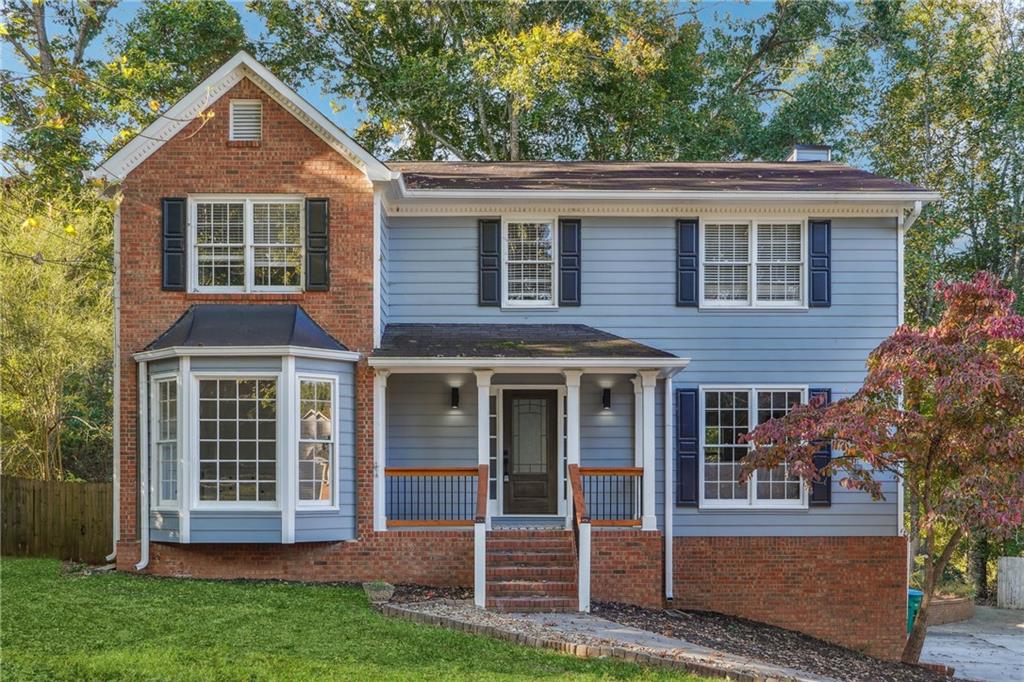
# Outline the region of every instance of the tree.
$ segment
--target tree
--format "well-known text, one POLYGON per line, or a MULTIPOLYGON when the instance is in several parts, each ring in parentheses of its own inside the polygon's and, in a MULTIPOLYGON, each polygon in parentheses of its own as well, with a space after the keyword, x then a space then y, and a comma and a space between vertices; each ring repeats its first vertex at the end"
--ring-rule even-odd
POLYGON ((263 54, 275 69, 293 80, 320 79, 326 91, 340 98, 365 101, 366 117, 356 136, 373 151, 385 157, 480 160, 560 159, 675 160, 777 157, 793 142, 819 142, 842 136, 855 119, 870 68, 867 50, 875 41, 868 18, 833 0, 779 1, 759 19, 726 22, 706 36, 695 5, 689 9, 653 0, 571 0, 556 3, 533 0, 448 2, 255 0, 251 6, 263 15, 274 39, 263 54))
POLYGON ((0 186, 0 320, 0 384, 0 415, 3 425, 2 469, 7 474, 56 480, 66 476, 64 443, 69 439, 77 445, 72 474, 108 475, 111 438, 110 363, 112 356, 112 237, 110 229, 112 202, 87 199, 70 190, 43 198, 39 188, 24 182, 9 181, 0 186))
POLYGON ((901 326, 870 355, 864 386, 852 396, 829 405, 819 403, 796 407, 787 417, 760 425, 746 437, 755 445, 745 464, 747 472, 787 464, 789 472, 810 482, 825 476, 838 477, 842 486, 866 491, 879 499, 881 478, 899 476, 920 508, 921 532, 930 554, 925 561, 922 605, 903 653, 903 661, 917 662, 923 645, 929 608, 942 572, 961 540, 981 534, 990 538, 1008 535, 1024 521, 1024 318, 1012 309, 1015 295, 986 272, 968 282, 937 285, 946 310, 932 327, 901 326), (819 470, 813 459, 826 440, 835 448, 830 462, 819 470))
POLYGON ((943 201, 928 207, 907 236, 907 310, 909 319, 922 323, 934 322, 941 313, 941 302, 934 294, 934 283, 946 276, 965 278, 980 270, 992 271, 1020 296, 1024 290, 1024 5, 996 0, 932 0, 907 4, 888 15, 885 48, 880 54, 875 91, 882 93, 860 138, 876 172, 911 181, 942 193, 943 201))
POLYGON ((145 4, 126 26, 111 25, 110 12, 117 2, 98 0, 57 1, 15 0, 10 3, 0 24, 0 38, 9 44, 21 60, 20 71, 7 64, 0 71, 0 119, 15 132, 0 156, 8 173, 31 174, 45 191, 81 186, 83 173, 123 144, 233 54, 248 45, 237 11, 226 3, 203 0, 161 0, 145 4), (96 57, 92 49, 106 31, 109 59, 96 57))

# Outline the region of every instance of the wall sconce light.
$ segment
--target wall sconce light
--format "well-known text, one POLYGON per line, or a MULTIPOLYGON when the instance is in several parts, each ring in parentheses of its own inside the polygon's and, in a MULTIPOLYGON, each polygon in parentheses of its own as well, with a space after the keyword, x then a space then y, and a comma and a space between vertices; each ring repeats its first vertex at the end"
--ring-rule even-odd
POLYGON ((604 410, 610 410, 611 406, 611 388, 604 388, 602 392, 602 405, 604 410))
POLYGON ((460 402, 460 394, 459 387, 451 387, 451 398, 450 400, 452 409, 458 409, 460 402))

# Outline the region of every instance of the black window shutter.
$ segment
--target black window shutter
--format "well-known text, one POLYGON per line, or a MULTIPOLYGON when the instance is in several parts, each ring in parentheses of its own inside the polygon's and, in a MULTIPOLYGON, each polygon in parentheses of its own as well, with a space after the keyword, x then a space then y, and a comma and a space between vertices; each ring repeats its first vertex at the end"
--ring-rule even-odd
POLYGON ((812 220, 809 224, 809 307, 831 307, 831 220, 812 220))
POLYGON ((676 478, 677 482, 676 507, 696 507, 699 503, 698 487, 699 441, 698 435, 699 425, 699 408, 698 393, 697 389, 677 389, 675 394, 676 402, 676 478))
POLYGON ((501 302, 501 225, 500 220, 492 219, 479 220, 479 270, 478 293, 480 306, 500 306, 501 302))
POLYGON ((329 199, 307 199, 305 203, 306 233, 306 267, 305 288, 309 291, 328 291, 330 284, 329 259, 329 199))
POLYGON ((162 203, 162 289, 170 291, 186 291, 186 200, 182 198, 163 198, 162 203))
POLYGON ((699 228, 697 219, 676 220, 677 236, 677 282, 676 305, 682 307, 698 307, 699 245, 699 228))
MULTIPOLYGON (((831 476, 826 476, 812 483, 809 504, 813 506, 831 506, 831 476)), ((832 449, 830 442, 815 453, 813 457, 815 466, 819 471, 831 461, 832 449)), ((831 403, 831 388, 811 388, 808 393, 811 400, 823 395, 826 404, 831 403)))
POLYGON ((565 219, 560 221, 559 228, 559 306, 581 306, 581 219, 565 219))

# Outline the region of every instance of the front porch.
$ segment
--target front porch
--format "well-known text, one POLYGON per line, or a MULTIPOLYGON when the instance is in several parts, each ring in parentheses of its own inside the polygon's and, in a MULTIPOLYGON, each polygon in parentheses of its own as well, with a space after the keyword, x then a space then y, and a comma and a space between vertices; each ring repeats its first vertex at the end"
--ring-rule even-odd
POLYGON ((575 609, 589 610, 590 544, 594 527, 658 531, 657 463, 668 442, 665 414, 671 414, 670 377, 686 365, 686 360, 592 328, 575 325, 390 325, 381 348, 369 361, 374 368, 374 530, 462 528, 475 532, 475 589, 477 606, 498 606, 496 593, 509 591, 554 588, 562 605, 570 598, 575 609), (563 580, 571 570, 573 581, 563 580))

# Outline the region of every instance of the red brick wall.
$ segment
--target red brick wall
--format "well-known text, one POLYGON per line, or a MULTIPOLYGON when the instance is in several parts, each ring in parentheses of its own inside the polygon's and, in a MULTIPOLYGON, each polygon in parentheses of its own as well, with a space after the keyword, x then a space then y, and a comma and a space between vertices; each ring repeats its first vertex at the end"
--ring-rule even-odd
MULTIPOLYGON (((124 198, 121 208, 121 399, 120 532, 128 554, 138 551, 127 548, 138 539, 137 514, 137 365, 131 357, 166 329, 194 302, 299 302, 316 321, 351 350, 370 352, 373 341, 373 189, 364 175, 250 81, 243 80, 210 106, 215 115, 204 124, 193 121, 129 174, 122 185, 124 198), (330 199, 330 291, 287 294, 202 294, 161 291, 161 198, 186 196, 190 193, 297 194, 330 199), (229 102, 232 97, 263 100, 263 141, 243 144, 228 142, 229 102)), ((372 528, 372 375, 363 361, 356 371, 356 401, 358 525, 362 533, 372 528)), ((119 557, 119 564, 126 568, 130 562, 119 557)))
POLYGON ((631 530, 593 529, 592 534, 591 577, 591 599, 633 604, 650 608, 661 608, 664 604, 664 555, 663 532, 631 530))
POLYGON ((796 630, 883 658, 897 659, 905 642, 906 610, 906 540, 902 537, 776 537, 688 538, 675 537, 673 547, 675 608, 717 611, 796 630))

